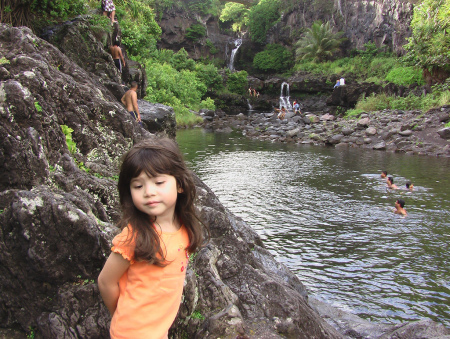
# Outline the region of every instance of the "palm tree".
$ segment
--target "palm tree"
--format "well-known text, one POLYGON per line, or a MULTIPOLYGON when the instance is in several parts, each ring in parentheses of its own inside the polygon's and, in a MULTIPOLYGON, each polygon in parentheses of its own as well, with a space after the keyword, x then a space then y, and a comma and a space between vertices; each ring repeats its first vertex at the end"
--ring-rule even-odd
POLYGON ((308 29, 304 37, 299 40, 295 45, 297 47, 296 52, 296 57, 300 59, 312 59, 316 62, 321 62, 331 57, 335 51, 339 50, 340 43, 346 38, 341 38, 344 32, 333 33, 328 22, 324 24, 320 21, 316 21, 309 30, 308 29))

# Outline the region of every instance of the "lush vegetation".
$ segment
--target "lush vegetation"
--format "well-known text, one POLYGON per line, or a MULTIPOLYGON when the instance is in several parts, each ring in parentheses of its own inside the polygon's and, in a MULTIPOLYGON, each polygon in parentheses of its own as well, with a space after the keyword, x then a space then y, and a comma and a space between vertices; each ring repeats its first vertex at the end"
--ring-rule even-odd
POLYGON ((234 2, 227 2, 221 12, 219 19, 222 22, 227 22, 231 23, 232 29, 233 31, 238 32, 246 28, 249 20, 248 15, 249 11, 247 7, 242 4, 234 2))
POLYGON ((426 111, 432 108, 450 104, 450 81, 446 84, 433 86, 433 91, 429 94, 420 96, 412 95, 412 94, 405 97, 391 96, 384 94, 372 95, 368 97, 364 97, 359 100, 355 108, 346 112, 347 117, 359 114, 363 112, 377 111, 385 109, 414 110, 421 110, 426 111))
POLYGON ((280 4, 278 0, 260 0, 256 5, 251 7, 249 11, 249 18, 248 25, 252 40, 259 43, 264 44, 266 40, 266 36, 269 29, 280 20, 280 4))
POLYGON ((409 52, 406 59, 412 64, 429 70, 442 69, 450 72, 450 1, 446 0, 424 0, 422 3, 414 7, 414 15, 411 23, 412 35, 408 43, 405 47, 409 52))
POLYGON ((286 71, 291 68, 292 64, 292 52, 286 48, 281 45, 275 44, 269 44, 265 46, 265 50, 256 54, 253 60, 253 65, 255 68, 264 72, 276 72, 281 73, 286 71))
POLYGON ((333 57, 333 53, 339 50, 340 45, 344 39, 342 39, 343 32, 333 33, 332 29, 329 23, 323 23, 320 21, 315 21, 311 28, 307 29, 306 34, 296 44, 296 54, 297 58, 313 60, 315 62, 320 62, 329 60, 333 57))

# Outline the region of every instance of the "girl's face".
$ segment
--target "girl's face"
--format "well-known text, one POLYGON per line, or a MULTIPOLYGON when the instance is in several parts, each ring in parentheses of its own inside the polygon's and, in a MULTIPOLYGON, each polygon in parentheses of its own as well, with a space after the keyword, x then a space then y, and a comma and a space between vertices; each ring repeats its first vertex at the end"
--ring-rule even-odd
POLYGON ((137 209, 151 216, 161 219, 166 218, 173 221, 178 193, 182 193, 182 189, 178 187, 175 177, 167 174, 160 174, 154 177, 149 177, 143 170, 140 175, 132 179, 130 183, 130 190, 133 202, 137 209))

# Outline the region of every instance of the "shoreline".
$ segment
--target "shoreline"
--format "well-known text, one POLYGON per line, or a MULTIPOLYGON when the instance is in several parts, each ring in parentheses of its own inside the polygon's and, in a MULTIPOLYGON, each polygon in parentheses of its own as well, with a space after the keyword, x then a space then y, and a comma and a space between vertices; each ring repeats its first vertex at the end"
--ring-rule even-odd
POLYGON ((204 121, 200 126, 208 130, 222 132, 232 129, 241 130, 244 136, 254 139, 276 142, 331 146, 338 148, 356 147, 415 155, 443 157, 450 157, 450 128, 444 126, 450 119, 450 106, 443 106, 424 113, 418 110, 411 111, 393 110, 387 110, 362 113, 357 116, 349 118, 337 117, 328 113, 324 114, 306 112, 296 116, 291 112, 287 113, 285 120, 279 120, 274 113, 258 113, 230 115, 219 114, 211 111, 201 114, 204 121))

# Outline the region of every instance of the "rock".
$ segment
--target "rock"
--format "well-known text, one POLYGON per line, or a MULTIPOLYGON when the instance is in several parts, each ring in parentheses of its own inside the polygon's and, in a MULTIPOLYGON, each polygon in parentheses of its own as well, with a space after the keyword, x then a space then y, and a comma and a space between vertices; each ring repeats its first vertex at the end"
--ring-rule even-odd
POLYGON ((147 130, 155 132, 155 133, 164 134, 170 137, 174 138, 176 134, 176 123, 174 110, 172 107, 161 104, 154 104, 144 100, 138 100, 138 106, 140 111, 142 123, 147 130))
POLYGON ((368 127, 365 131, 366 135, 371 136, 376 135, 377 133, 377 129, 374 127, 368 127))
POLYGON ((306 119, 309 119, 310 123, 314 123, 312 124, 318 123, 320 122, 320 118, 317 115, 313 114, 307 114, 306 117, 305 122, 306 124, 306 119))
POLYGON ((327 114, 322 115, 320 118, 321 121, 334 121, 336 119, 335 116, 332 115, 327 113, 327 114))
POLYGON ((361 118, 361 119, 357 121, 357 126, 359 127, 363 127, 365 128, 369 126, 370 120, 368 117, 364 117, 366 118, 361 118))
POLYGON ((338 144, 344 136, 345 135, 339 134, 338 135, 334 135, 330 138, 328 139, 328 143, 332 144, 333 145, 338 144))
POLYGON ((342 134, 346 136, 351 135, 354 131, 354 129, 349 127, 344 127, 346 128, 342 128, 341 133, 342 131, 342 134))
POLYGON ((295 136, 299 133, 300 129, 299 128, 295 128, 295 129, 287 131, 286 134, 286 136, 290 137, 294 137, 295 136))
POLYGON ((446 113, 440 113, 439 116, 439 122, 446 122, 450 120, 450 115, 447 111, 446 113))
POLYGON ((372 139, 370 138, 364 138, 364 142, 365 144, 369 144, 372 143, 372 139))
POLYGON ((374 145, 373 146, 372 148, 376 150, 385 150, 386 148, 386 143, 383 141, 380 142, 374 145))
POLYGON ((402 136, 410 136, 414 133, 411 130, 407 129, 408 130, 400 131, 398 134, 402 136))
POLYGON ((446 139, 450 139, 450 128, 448 127, 441 129, 437 131, 437 132, 441 138, 446 139))

